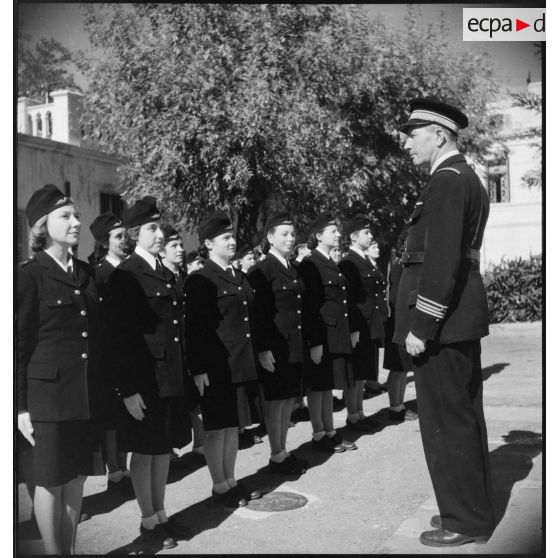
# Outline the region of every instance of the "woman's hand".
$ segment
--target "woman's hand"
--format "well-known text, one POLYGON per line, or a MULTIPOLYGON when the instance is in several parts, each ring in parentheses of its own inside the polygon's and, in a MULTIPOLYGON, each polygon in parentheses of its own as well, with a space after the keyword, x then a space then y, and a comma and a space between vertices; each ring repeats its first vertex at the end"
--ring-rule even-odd
POLYGON ((29 442, 33 446, 35 446, 35 442, 32 435, 34 431, 30 417, 30 413, 28 412, 18 413, 18 428, 22 434, 29 442))
POLYGON ((129 413, 137 420, 142 420, 145 416, 143 410, 147 408, 140 394, 138 393, 123 399, 125 405, 129 413))
POLYGON ((261 365, 264 369, 270 372, 274 372, 275 369, 274 365, 275 361, 272 351, 268 350, 263 352, 258 353, 258 357, 261 365))
POLYGON ((208 375, 204 373, 205 374, 195 375, 194 377, 194 381, 197 388, 201 396, 203 396, 204 392, 205 386, 209 386, 209 384, 208 375))
POLYGON ((355 348, 356 345, 359 341, 360 336, 360 332, 358 331, 350 333, 351 344, 352 348, 355 348))
POLYGON ((323 345, 321 345, 310 348, 310 356, 312 361, 316 364, 320 364, 321 361, 323 356, 323 345))

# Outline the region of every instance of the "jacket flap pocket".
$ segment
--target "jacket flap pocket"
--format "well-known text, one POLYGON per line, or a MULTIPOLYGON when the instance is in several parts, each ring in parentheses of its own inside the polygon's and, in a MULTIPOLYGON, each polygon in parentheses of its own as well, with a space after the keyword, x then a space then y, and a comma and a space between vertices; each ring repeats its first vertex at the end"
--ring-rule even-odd
POLYGON ((407 300, 408 307, 409 306, 415 306, 418 294, 418 290, 413 290, 408 293, 407 300))
POLYGON ((149 344, 148 346, 150 352, 156 360, 163 360, 165 357, 166 352, 164 344, 149 344))
POLYGON ((58 375, 58 365, 53 363, 29 363, 27 370, 27 377, 30 379, 51 380, 56 380, 58 375))
POLYGON ((326 325, 331 326, 336 326, 337 322, 337 318, 330 316, 323 316, 323 320, 326 325))
POLYGON ((49 292, 44 292, 44 299, 49 307, 65 306, 73 304, 70 294, 66 291, 53 291, 49 292))
POLYGON ((231 286, 231 288, 228 287, 223 289, 219 289, 217 293, 217 297, 220 298, 233 295, 236 295, 235 288, 231 286))
POLYGON ((162 285, 160 287, 152 288, 146 288, 145 290, 147 298, 148 297, 162 297, 169 296, 170 293, 168 288, 166 286, 162 285))

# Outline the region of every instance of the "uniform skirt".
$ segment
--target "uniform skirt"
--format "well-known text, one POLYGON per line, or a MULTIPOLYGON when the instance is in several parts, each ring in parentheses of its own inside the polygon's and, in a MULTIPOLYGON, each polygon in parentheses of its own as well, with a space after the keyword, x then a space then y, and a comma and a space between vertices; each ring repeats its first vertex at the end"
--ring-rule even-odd
POLYGON ((354 375, 350 355, 331 353, 325 353, 320 364, 316 365, 309 359, 305 364, 303 382, 304 390, 309 389, 313 391, 326 391, 334 389, 342 390, 354 387, 354 375))
POLYGON ((33 435, 35 443, 31 451, 33 465, 32 470, 35 484, 39 486, 48 487, 60 486, 74 479, 79 475, 94 475, 103 474, 104 470, 98 445, 94 423, 90 420, 77 420, 73 421, 47 422, 33 421, 33 435))
POLYGON ((205 431, 237 427, 239 426, 239 416, 237 404, 237 386, 229 382, 212 382, 210 378, 210 385, 204 387, 204 393, 200 398, 200 405, 204 429, 205 431))
POLYGON ((303 372, 303 363, 276 363, 274 372, 270 372, 260 367, 260 379, 263 390, 265 401, 282 400, 299 397, 302 393, 301 388, 301 384, 303 372))
POLYGON ((143 420, 135 420, 122 402, 120 423, 117 430, 120 451, 141 453, 148 455, 163 455, 171 452, 173 448, 181 448, 185 446, 192 440, 190 416, 184 401, 184 396, 156 397, 148 398, 142 395, 145 404, 147 408, 143 411, 145 415, 143 420))
POLYGON ((395 372, 407 372, 413 370, 412 358, 403 346, 396 343, 392 342, 394 331, 394 326, 395 324, 393 312, 392 315, 385 323, 386 342, 384 352, 383 368, 395 372))

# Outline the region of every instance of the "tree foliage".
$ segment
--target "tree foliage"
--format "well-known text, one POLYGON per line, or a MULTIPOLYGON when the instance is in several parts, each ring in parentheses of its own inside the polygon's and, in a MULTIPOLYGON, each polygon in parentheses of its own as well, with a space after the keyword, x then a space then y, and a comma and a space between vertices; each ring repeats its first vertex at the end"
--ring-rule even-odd
POLYGON ((21 34, 18 38, 17 64, 18 74, 17 84, 18 96, 36 97, 41 98, 56 89, 67 89, 80 90, 75 81, 69 65, 73 60, 72 54, 60 43, 53 39, 42 39, 33 45, 29 37, 21 34))
POLYGON ((359 210, 373 216, 376 230, 386 242, 394 242, 424 177, 404 153, 397 126, 408 114, 408 103, 414 96, 431 94, 459 99, 472 122, 462 139, 463 149, 480 154, 491 140, 485 108, 496 90, 487 62, 476 55, 454 52, 443 28, 420 29, 417 11, 410 10, 406 34, 391 31, 380 17, 371 21, 360 7, 344 5, 232 4, 87 4, 85 8, 85 25, 98 56, 81 62, 91 85, 85 100, 84 126, 108 150, 126 158, 128 163, 119 170, 126 200, 150 193, 157 196, 175 225, 192 227, 216 206, 230 211, 237 223, 239 240, 246 240, 261 228, 268 212, 281 206, 291 209, 302 227, 320 211, 329 210, 342 219, 359 210))

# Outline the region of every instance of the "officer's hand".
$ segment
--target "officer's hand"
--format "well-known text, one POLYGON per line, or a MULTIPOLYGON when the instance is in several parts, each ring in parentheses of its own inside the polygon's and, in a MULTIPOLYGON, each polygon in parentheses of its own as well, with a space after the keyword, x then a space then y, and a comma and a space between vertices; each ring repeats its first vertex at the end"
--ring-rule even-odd
POLYGON ((258 353, 258 357, 262 367, 270 372, 274 372, 275 368, 274 366, 275 360, 272 352, 270 350, 258 353))
POLYGON ((209 386, 209 383, 208 376, 205 372, 204 374, 196 375, 194 377, 194 381, 197 388, 201 396, 205 395, 204 394, 205 386, 209 386))
POLYGON ((35 442, 32 435, 34 431, 30 417, 30 412, 24 412, 19 414, 18 415, 18 427, 23 436, 27 439, 32 446, 35 446, 35 442))
POLYGON ((145 416, 143 410, 147 408, 140 394, 137 393, 131 396, 130 396, 123 399, 125 405, 129 413, 137 420, 142 420, 145 416))
POLYGON ((406 349, 409 354, 413 356, 417 356, 421 354, 421 353, 425 351, 425 342, 418 338, 410 331, 406 339, 406 349))
POLYGON ((319 345, 319 346, 312 347, 310 350, 310 356, 312 361, 316 364, 320 364, 321 361, 323 356, 323 345, 319 345))
POLYGON ((352 348, 354 348, 359 341, 360 336, 360 332, 358 331, 350 333, 351 343, 352 348))

